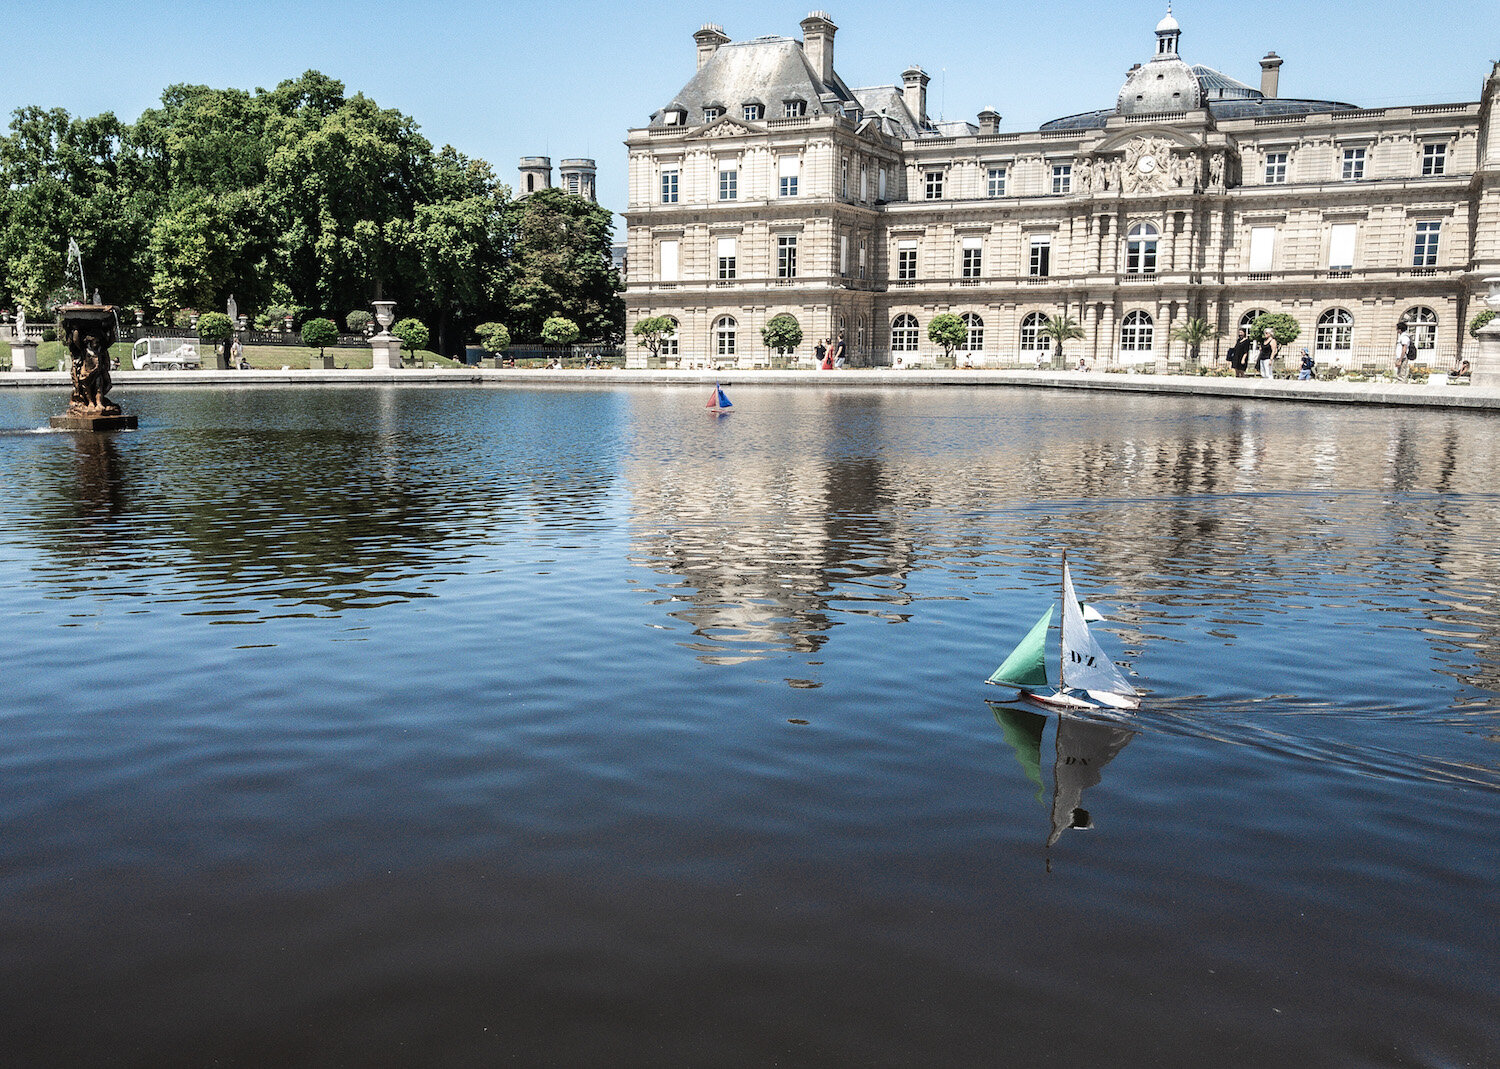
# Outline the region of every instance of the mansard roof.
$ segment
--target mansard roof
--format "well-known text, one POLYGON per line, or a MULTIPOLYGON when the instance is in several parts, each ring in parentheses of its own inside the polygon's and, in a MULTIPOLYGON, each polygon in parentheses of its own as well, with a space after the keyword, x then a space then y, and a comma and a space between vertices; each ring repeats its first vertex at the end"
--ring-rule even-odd
POLYGON ((687 111, 686 126, 704 122, 703 107, 721 107, 732 111, 745 103, 765 103, 768 118, 775 117, 784 101, 803 100, 807 116, 835 113, 846 103, 854 103, 855 97, 835 72, 825 84, 808 64, 801 43, 785 36, 767 36, 746 41, 726 43, 720 46, 688 83, 674 97, 671 103, 651 115, 651 127, 667 125, 663 117, 668 110, 687 111))

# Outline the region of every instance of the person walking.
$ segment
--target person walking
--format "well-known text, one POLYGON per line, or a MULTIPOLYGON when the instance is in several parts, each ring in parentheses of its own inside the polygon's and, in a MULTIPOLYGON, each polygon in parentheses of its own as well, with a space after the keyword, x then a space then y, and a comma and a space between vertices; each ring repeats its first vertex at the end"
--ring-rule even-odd
POLYGON ((1300 367, 1298 378, 1304 381, 1312 379, 1315 367, 1315 362, 1307 347, 1302 347, 1300 351, 1301 358, 1300 367))
POLYGON ((1253 347, 1253 343, 1245 328, 1240 328, 1236 340, 1228 351, 1227 357, 1236 377, 1245 377, 1246 369, 1248 365, 1250 352, 1253 347))
POLYGON ((1275 338, 1271 329, 1268 327, 1263 330, 1263 336, 1259 349, 1259 372, 1261 377, 1268 379, 1274 378, 1273 367, 1274 360, 1279 350, 1279 344, 1275 338))
POLYGON ((1412 363, 1415 359, 1414 343, 1408 328, 1408 323, 1404 319, 1397 324, 1398 336, 1395 355, 1395 363, 1396 381, 1405 383, 1409 381, 1412 363))

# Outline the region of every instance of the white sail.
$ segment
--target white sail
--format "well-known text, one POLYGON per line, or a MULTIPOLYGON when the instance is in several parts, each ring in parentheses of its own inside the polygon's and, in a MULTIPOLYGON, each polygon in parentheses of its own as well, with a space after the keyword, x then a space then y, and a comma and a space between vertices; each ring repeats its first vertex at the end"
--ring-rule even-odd
POLYGON ((1065 561, 1063 567, 1063 606, 1061 683, 1063 687, 1124 696, 1133 701, 1136 693, 1116 665, 1110 660, 1089 631, 1065 561))

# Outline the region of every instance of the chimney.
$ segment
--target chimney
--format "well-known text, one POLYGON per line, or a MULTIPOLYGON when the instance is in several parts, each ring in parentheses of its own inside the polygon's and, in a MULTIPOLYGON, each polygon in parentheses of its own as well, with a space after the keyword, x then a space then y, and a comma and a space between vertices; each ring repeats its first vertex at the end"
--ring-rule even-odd
POLYGON ((930 78, 920 66, 914 64, 903 72, 903 97, 908 108, 916 118, 919 125, 927 124, 926 91, 930 78))
POLYGON ((721 45, 729 43, 730 39, 723 31, 721 26, 714 24, 705 24, 699 31, 694 34, 694 39, 697 44, 697 69, 701 70, 721 45))
POLYGON ((1001 116, 993 107, 988 107, 978 113, 979 131, 981 135, 988 135, 997 134, 1001 116))
POLYGON ((824 85, 831 83, 833 75, 834 39, 837 28, 826 11, 814 11, 800 23, 803 33, 803 46, 806 57, 815 74, 824 85))
POLYGON ((1267 54, 1260 62, 1262 70, 1261 89, 1262 96, 1267 99, 1277 99, 1279 88, 1279 69, 1284 61, 1273 51, 1267 54))

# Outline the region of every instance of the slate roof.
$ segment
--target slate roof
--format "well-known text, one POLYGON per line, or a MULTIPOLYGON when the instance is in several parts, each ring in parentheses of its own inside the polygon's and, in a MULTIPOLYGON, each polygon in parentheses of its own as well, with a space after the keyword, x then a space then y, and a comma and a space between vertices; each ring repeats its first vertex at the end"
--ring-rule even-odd
POLYGON ((836 73, 827 85, 818 78, 807 61, 800 42, 780 35, 722 44, 673 100, 652 115, 650 126, 665 126, 664 114, 673 108, 687 111, 687 126, 704 123, 703 107, 720 107, 736 119, 743 103, 764 103, 766 118, 779 117, 785 101, 805 100, 807 116, 836 113, 844 103, 853 103, 855 98, 836 73))

